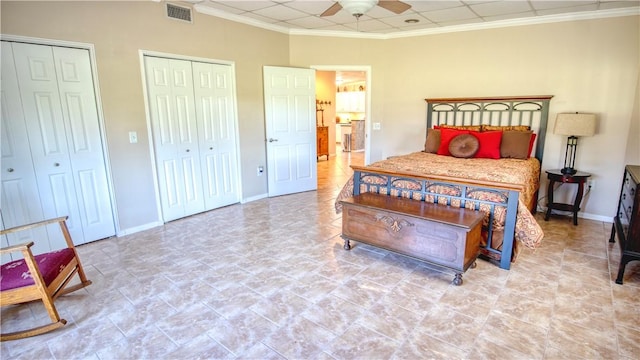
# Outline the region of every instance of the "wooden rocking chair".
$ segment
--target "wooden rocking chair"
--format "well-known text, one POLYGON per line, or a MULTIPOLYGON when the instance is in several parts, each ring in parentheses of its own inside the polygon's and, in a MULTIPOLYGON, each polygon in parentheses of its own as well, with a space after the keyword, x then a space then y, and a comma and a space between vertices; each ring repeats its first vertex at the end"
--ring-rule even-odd
POLYGON ((52 322, 38 327, 10 333, 1 333, 0 341, 19 339, 42 334, 60 328, 66 324, 66 319, 61 319, 54 304, 54 300, 59 296, 79 289, 92 284, 86 277, 70 235, 66 223, 67 217, 60 217, 0 231, 0 236, 52 224, 58 223, 68 246, 60 250, 34 256, 30 248, 35 244, 33 242, 1 248, 0 253, 21 252, 24 258, 1 265, 0 270, 0 306, 4 306, 24 303, 41 299, 52 322), (77 272, 81 283, 72 286, 66 287, 77 272))

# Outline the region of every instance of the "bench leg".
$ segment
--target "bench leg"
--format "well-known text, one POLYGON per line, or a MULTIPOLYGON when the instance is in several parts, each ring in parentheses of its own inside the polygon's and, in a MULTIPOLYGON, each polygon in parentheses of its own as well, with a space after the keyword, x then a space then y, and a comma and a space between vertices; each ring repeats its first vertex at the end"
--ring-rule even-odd
POLYGON ((349 250, 351 249, 350 240, 347 238, 343 237, 344 241, 344 248, 345 250, 349 250))
POLYGON ((619 270, 615 281, 616 283, 621 285, 623 284, 623 280, 626 264, 632 260, 632 258, 631 257, 627 255, 623 255, 621 258, 619 266, 619 270))
POLYGON ((453 285, 458 286, 462 285, 463 282, 462 277, 462 273, 456 273, 456 274, 453 281, 453 285))

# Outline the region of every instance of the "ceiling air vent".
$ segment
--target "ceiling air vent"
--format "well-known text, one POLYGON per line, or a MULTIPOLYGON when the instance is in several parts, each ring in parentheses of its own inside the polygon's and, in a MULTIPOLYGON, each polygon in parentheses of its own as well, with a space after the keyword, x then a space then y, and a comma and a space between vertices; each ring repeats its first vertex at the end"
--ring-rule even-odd
POLYGON ((184 7, 168 3, 166 5, 167 13, 167 17, 191 23, 192 21, 192 16, 191 9, 187 7, 184 7))

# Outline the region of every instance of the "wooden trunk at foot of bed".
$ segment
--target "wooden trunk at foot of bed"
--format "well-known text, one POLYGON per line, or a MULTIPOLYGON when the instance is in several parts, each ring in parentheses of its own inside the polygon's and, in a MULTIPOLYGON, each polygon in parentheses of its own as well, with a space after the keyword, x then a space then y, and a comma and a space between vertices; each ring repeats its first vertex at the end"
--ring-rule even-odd
POLYGON ((488 218, 483 226, 486 237, 486 242, 483 246, 484 257, 497 262, 501 269, 510 269, 514 248, 515 225, 517 220, 518 200, 519 194, 516 187, 501 186, 501 187, 489 185, 481 182, 468 182, 464 183, 413 174, 406 174, 394 172, 378 171, 356 166, 352 166, 354 173, 353 179, 354 183, 353 192, 354 197, 364 192, 369 192, 391 196, 404 197, 416 200, 429 202, 443 206, 461 207, 477 211, 484 211, 488 218), (494 236, 494 220, 498 206, 506 210, 504 232, 501 249, 492 248, 494 236), (498 200, 485 200, 487 194, 498 200))

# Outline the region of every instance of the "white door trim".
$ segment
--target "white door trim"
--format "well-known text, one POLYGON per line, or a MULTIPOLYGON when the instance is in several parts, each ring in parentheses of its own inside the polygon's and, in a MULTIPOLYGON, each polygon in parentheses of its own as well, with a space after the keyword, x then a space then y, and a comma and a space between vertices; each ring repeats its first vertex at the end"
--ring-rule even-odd
POLYGON ((371 91, 372 87, 371 74, 371 66, 365 65, 311 65, 310 68, 322 71, 361 71, 365 72, 366 82, 366 90, 365 94, 366 98, 365 135, 365 143, 364 164, 370 164, 371 132, 372 123, 375 122, 375 117, 371 110, 371 91))
POLYGON ((147 131, 150 140, 149 147, 153 177, 153 182, 157 212, 157 220, 160 224, 164 223, 163 219, 160 195, 160 189, 157 177, 156 157, 155 150, 152 139, 152 133, 151 113, 149 107, 148 91, 146 81, 146 71, 144 57, 149 56, 180 60, 192 61, 224 65, 230 66, 232 71, 231 86, 234 95, 233 98, 234 122, 235 132, 237 171, 239 202, 242 198, 242 170, 239 133, 239 126, 237 102, 236 73, 235 62, 231 61, 198 57, 139 49, 139 59, 144 102, 147 131))
POLYGON ((94 44, 60 40, 30 37, 14 35, 0 34, 0 40, 9 41, 20 42, 32 44, 74 48, 88 50, 93 80, 94 92, 96 98, 97 114, 99 124, 102 147, 104 157, 107 184, 109 192, 109 196, 111 203, 112 216, 114 221, 116 236, 118 235, 120 227, 118 218, 117 205, 114 191, 109 154, 108 149, 104 116, 102 105, 96 59, 95 49, 94 44))

